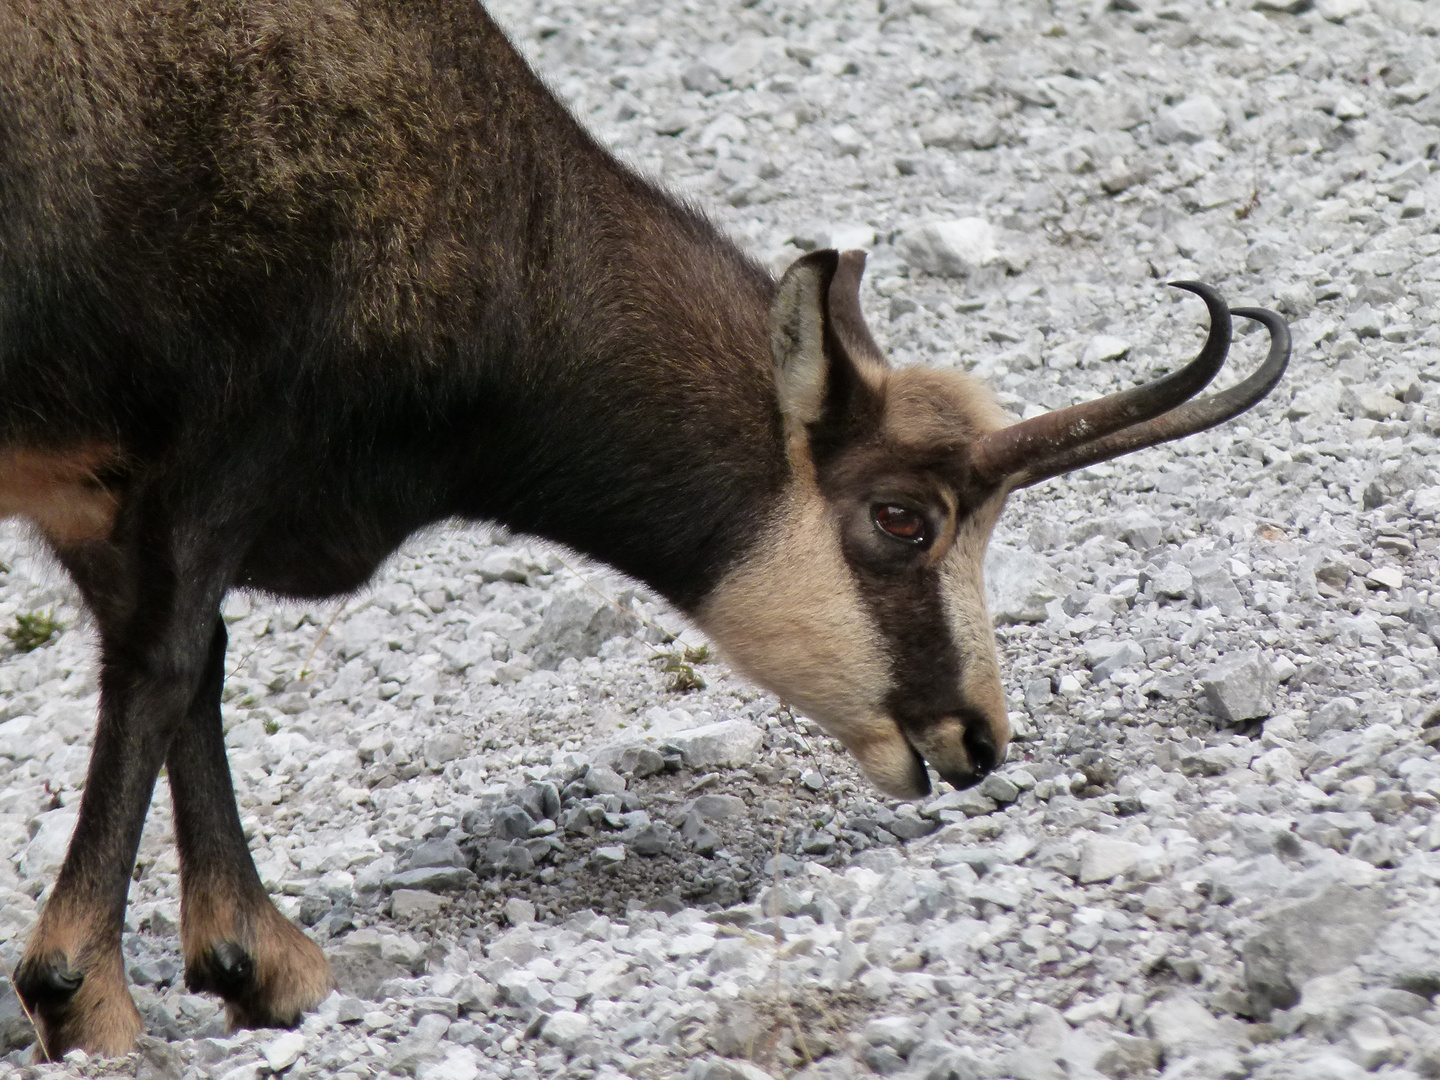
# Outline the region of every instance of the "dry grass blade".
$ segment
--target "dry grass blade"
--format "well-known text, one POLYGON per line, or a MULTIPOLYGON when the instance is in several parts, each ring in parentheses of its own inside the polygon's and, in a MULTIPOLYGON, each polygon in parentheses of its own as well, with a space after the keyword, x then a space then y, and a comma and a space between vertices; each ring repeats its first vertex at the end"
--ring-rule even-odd
POLYGON ((316 653, 335 623, 349 604, 341 604, 325 625, 313 645, 298 675, 298 680, 304 680, 311 673, 310 666, 316 653))
MULTIPOLYGON (((554 555, 558 562, 568 570, 588 589, 614 610, 636 619, 643 625, 656 631, 663 636, 665 644, 675 641, 678 636, 656 623, 640 615, 632 609, 626 607, 609 597, 592 584, 584 574, 559 555, 554 555)), ((649 642, 643 642, 658 654, 664 655, 662 650, 649 642)))
POLYGON ((14 992, 21 1009, 34 1030, 37 1044, 44 1062, 54 1061, 45 1044, 41 1028, 18 990, 13 969, 0 957, 0 965, 14 992))

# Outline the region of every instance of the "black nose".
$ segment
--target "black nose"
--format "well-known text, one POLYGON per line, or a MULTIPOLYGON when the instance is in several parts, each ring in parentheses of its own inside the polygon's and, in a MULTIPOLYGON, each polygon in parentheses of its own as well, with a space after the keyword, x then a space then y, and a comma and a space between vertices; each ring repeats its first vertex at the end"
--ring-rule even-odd
POLYGON ((967 717, 964 722, 964 733, 962 739, 969 765, 965 770, 940 768, 935 761, 931 762, 945 781, 957 789, 969 788, 978 783, 996 767, 999 756, 987 722, 981 717, 967 717))
POLYGON ((969 757, 975 780, 981 779, 995 768, 998 762, 998 752, 991 734, 989 724, 982 718, 969 718, 966 723, 963 743, 969 757))

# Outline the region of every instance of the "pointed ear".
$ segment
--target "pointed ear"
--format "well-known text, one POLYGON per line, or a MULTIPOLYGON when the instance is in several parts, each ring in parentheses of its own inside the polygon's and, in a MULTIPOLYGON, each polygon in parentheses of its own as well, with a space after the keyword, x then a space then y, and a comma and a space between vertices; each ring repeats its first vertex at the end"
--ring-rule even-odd
POLYGON ((839 253, 837 269, 829 287, 828 298, 830 319, 835 331, 853 358, 860 362, 869 362, 879 367, 888 367, 888 363, 882 351, 868 330, 860 304, 859 291, 867 254, 862 250, 850 250, 839 253))
POLYGON ((833 249, 810 252, 794 262, 781 278, 769 315, 769 336, 780 408, 788 424, 803 427, 817 422, 822 414, 826 393, 828 360, 825 347, 828 293, 839 263, 839 256, 833 249))
POLYGON ((769 328, 779 405, 791 431, 807 430, 825 444, 840 443, 879 418, 880 391, 861 371, 860 364, 870 367, 868 351, 880 354, 859 316, 858 279, 864 253, 848 253, 844 257, 831 249, 809 253, 794 263, 780 281, 770 312, 769 328), (852 356, 850 342, 854 341, 864 359, 852 356), (859 254, 858 266, 849 256, 859 254))

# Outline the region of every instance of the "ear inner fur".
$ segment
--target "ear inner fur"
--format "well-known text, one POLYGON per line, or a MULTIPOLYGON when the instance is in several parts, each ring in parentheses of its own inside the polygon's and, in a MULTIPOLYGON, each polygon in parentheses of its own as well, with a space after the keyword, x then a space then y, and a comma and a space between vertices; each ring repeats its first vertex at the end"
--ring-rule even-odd
POLYGON ((780 410, 788 426, 801 428, 818 420, 823 409, 827 388, 827 358, 825 348, 826 294, 834 275, 837 261, 834 252, 825 251, 805 256, 790 267, 780 282, 770 311, 769 334, 780 410))
POLYGON ((798 259, 784 275, 771 308, 770 335, 779 405, 793 436, 798 427, 807 433, 810 452, 817 462, 877 431, 882 414, 884 369, 876 351, 872 357, 857 363, 845 341, 856 325, 868 340, 858 308, 858 262, 863 265, 863 253, 854 252, 841 256, 833 251, 819 251, 798 259), (848 313, 838 321, 833 306, 838 296, 848 313))

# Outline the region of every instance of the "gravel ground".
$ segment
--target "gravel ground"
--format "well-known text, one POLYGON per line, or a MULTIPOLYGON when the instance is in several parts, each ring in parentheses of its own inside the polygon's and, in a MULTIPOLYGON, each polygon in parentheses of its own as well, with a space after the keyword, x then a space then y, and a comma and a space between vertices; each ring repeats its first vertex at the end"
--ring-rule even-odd
MULTIPOLYGON (((864 302, 895 362, 961 366, 991 381, 1017 416, 1118 390, 1187 358, 1203 336, 1203 312, 1161 282, 1194 276, 1293 318, 1296 355, 1284 385, 1237 424, 1021 492, 1001 521, 989 582, 1017 738, 1007 765, 979 788, 913 805, 884 801, 817 727, 734 678, 677 616, 631 583, 525 539, 448 526, 412 539, 365 595, 314 608, 232 596, 225 714, 242 812, 263 879, 330 952, 343 988, 297 1030, 226 1033, 215 1002, 180 985, 177 867, 163 777, 141 849, 124 949, 150 1037, 126 1062, 89 1062, 79 1053, 37 1074, 201 1078, 418 1076, 419 1080, 621 1076, 723 1080, 881 1074, 937 1080, 1165 1077, 1169 1080, 1440 1077, 1440 755, 1440 574, 1440 330, 1440 175, 1440 9, 1412 0, 1137 2, 909 2, 578 5, 490 5, 576 113, 620 155, 694 201, 773 267, 816 245, 872 248, 864 302)), ((17 638, 0 656, 0 959, 12 966, 62 855, 85 770, 96 699, 93 637, 64 578, 19 528, 0 531, 0 620, 17 638)), ((25 1073, 28 1025, 0 981, 0 1078, 25 1073)), ((1254 366, 1264 335, 1245 335, 1233 362, 1254 366)))

